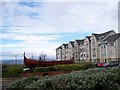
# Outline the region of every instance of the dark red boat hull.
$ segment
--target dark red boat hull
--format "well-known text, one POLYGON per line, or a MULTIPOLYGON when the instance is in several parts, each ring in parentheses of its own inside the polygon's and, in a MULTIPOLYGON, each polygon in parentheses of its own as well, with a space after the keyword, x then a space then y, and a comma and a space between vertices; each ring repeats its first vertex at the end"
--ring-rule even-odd
POLYGON ((38 67, 46 67, 55 65, 66 64, 73 64, 75 62, 73 60, 69 60, 59 61, 40 61, 29 59, 26 58, 25 53, 24 55, 24 63, 26 67, 31 67, 29 68, 38 67))

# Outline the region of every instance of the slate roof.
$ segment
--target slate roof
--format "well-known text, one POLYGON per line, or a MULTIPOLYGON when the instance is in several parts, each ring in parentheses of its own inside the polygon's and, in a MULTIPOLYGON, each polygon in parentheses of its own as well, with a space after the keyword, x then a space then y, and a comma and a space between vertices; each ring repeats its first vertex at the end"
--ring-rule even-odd
POLYGON ((90 42, 91 40, 90 41, 91 36, 85 36, 87 37, 90 42))
POLYGON ((64 44, 62 45, 66 48, 68 48, 68 44, 64 44))
POLYGON ((86 39, 83 39, 79 40, 75 40, 79 45, 84 43, 84 40, 86 39))
POLYGON ((55 48, 58 49, 62 49, 62 46, 57 47, 59 48, 55 48))
POLYGON ((120 33, 113 35, 107 37, 104 41, 113 42, 117 40, 120 36, 120 33))
POLYGON ((113 32, 115 31, 112 30, 99 34, 92 33, 92 35, 94 35, 98 40, 98 36, 99 37, 103 36, 103 38, 107 36, 109 33, 113 32))
POLYGON ((117 41, 116 40, 120 37, 120 33, 116 34, 109 36, 100 43, 101 44, 111 42, 117 41))
POLYGON ((69 41, 72 46, 74 47, 74 41, 69 41))
POLYGON ((75 39, 77 40, 74 40, 78 43, 82 40, 75 39))

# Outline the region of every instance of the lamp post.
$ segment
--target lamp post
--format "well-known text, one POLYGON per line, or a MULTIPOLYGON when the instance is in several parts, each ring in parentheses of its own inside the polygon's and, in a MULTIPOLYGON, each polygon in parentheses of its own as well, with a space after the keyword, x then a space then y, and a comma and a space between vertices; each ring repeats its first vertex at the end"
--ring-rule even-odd
POLYGON ((16 66, 17 64, 17 56, 15 54, 16 66))

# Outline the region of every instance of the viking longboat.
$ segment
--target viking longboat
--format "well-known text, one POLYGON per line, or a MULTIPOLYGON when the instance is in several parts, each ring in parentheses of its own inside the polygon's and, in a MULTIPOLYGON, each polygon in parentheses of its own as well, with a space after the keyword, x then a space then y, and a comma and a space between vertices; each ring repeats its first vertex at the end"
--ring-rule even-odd
POLYGON ((75 62, 73 60, 69 60, 59 61, 43 61, 37 60, 29 59, 25 56, 25 52, 24 54, 24 62, 25 66, 30 68, 39 67, 46 67, 55 65, 66 64, 73 64, 75 62))

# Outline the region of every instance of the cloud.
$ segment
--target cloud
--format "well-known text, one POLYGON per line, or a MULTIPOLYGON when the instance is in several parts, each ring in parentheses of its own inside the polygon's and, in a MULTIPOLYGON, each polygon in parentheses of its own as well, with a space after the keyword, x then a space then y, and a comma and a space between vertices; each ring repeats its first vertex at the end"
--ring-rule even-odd
POLYGON ((120 0, 26 0, 28 1, 20 0, 2 0, 2 2, 21 2, 19 1, 24 2, 34 2, 32 1, 37 2, 118 2, 120 0))
POLYGON ((71 38, 73 33, 77 35, 80 33, 80 36, 84 36, 83 33, 99 33, 107 31, 112 29, 116 31, 117 33, 118 29, 118 12, 117 1, 113 2, 73 2, 56 2, 54 1, 50 2, 46 0, 46 2, 15 2, 9 1, 9 2, 6 0, 0 4, 0 8, 2 5, 2 24, 0 24, 1 27, 2 25, 2 36, 0 36, 1 39, 2 37, 3 43, 1 46, 4 49, 0 52, 7 56, 7 52, 19 53, 23 53, 25 51, 29 53, 33 52, 35 53, 39 53, 43 51, 50 55, 54 55, 55 57, 55 48, 62 44, 64 40, 68 40, 69 43, 69 38, 67 38, 67 34, 71 35, 71 38), (66 35, 63 33, 67 33, 66 35))
MULTIPOLYGON (((116 4, 102 3, 61 3, 63 2, 59 3, 55 2, 57 3, 39 3, 41 7, 35 8, 23 6, 21 8, 21 5, 17 3, 11 3, 11 5, 7 5, 7 6, 11 6, 5 9, 11 8, 10 12, 8 12, 7 17, 9 17, 5 19, 3 23, 7 23, 13 25, 23 25, 27 26, 21 29, 15 30, 13 31, 17 32, 21 32, 18 30, 22 30, 27 33, 31 32, 32 33, 58 33, 75 32, 79 32, 83 30, 84 28, 84 31, 96 31, 96 29, 102 30, 102 31, 110 29, 117 29, 117 25, 116 19, 117 21, 117 6, 116 8, 117 2, 116 4), (35 16, 36 18, 33 19, 29 14, 29 13, 36 13, 35 16), (17 11, 22 14, 20 14, 16 15, 16 12, 14 11, 17 11), (116 23, 114 23, 112 22, 116 22, 116 23), (37 17, 36 15, 37 13, 37 17), (34 32, 33 30, 34 28, 34 32)), ((7 12, 6 10, 4 11, 7 12)), ((34 14, 33 15, 34 18, 34 14)))

